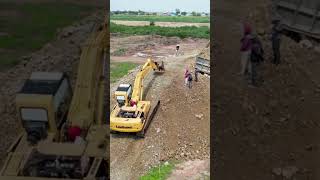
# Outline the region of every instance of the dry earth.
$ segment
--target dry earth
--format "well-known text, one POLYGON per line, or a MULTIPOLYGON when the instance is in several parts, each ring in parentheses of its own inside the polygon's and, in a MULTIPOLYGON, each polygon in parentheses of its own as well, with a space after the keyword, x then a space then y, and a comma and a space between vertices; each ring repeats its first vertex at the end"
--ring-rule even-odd
POLYGON ((253 179, 266 180, 294 179, 309 180, 315 180, 320 179, 319 138, 320 134, 319 113, 320 98, 319 53, 311 49, 302 48, 291 39, 284 37, 281 45, 282 63, 277 68, 270 63, 272 57, 271 44, 268 38, 268 32, 270 32, 270 24, 269 1, 263 0, 246 0, 240 2, 235 0, 215 1, 214 34, 214 44, 213 53, 215 61, 213 101, 213 119, 212 124, 214 136, 212 143, 214 175, 215 179, 228 179, 249 180, 253 179), (240 54, 241 22, 246 16, 260 34, 266 53, 266 61, 258 71, 264 80, 260 88, 249 88, 245 80, 236 75, 240 69, 240 54))

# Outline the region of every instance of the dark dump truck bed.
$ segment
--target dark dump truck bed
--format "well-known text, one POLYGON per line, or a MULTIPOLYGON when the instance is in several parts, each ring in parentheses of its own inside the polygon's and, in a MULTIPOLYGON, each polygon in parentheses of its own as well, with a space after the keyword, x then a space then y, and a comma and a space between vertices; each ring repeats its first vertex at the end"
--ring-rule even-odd
POLYGON ((273 6, 272 13, 276 18, 280 19, 282 27, 287 30, 295 32, 300 34, 318 39, 320 39, 320 0, 273 0, 273 6))
POLYGON ((210 75, 210 41, 205 48, 196 56, 195 63, 195 72, 200 72, 198 73, 210 75))

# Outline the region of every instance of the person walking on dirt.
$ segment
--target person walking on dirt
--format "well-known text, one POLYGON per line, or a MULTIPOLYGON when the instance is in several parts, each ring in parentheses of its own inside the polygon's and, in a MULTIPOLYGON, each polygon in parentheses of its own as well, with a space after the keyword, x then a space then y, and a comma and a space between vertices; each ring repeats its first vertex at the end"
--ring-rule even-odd
POLYGON ((186 86, 188 86, 188 79, 189 71, 187 67, 186 68, 184 75, 185 85, 186 86))
POLYGON ((272 62, 277 65, 281 64, 280 63, 280 45, 281 35, 280 24, 280 20, 276 19, 278 20, 273 20, 272 23, 273 24, 271 37, 272 45, 273 52, 274 58, 272 62))
POLYGON ((241 70, 239 74, 241 75, 245 75, 247 71, 248 72, 251 73, 250 66, 250 57, 252 45, 252 38, 251 34, 252 30, 249 24, 248 23, 244 23, 243 26, 244 30, 244 34, 242 38, 241 39, 241 49, 240 47, 241 55, 241 70))
POLYGON ((252 40, 252 46, 250 59, 251 63, 250 62, 251 68, 250 81, 250 85, 257 86, 257 79, 258 75, 257 73, 257 69, 260 63, 264 61, 264 56, 263 58, 264 53, 261 41, 259 39, 256 35, 252 40))
POLYGON ((193 78, 192 79, 192 74, 191 71, 188 75, 188 86, 190 90, 192 88, 192 84, 193 78))
POLYGON ((180 46, 178 43, 176 46, 176 54, 174 55, 178 56, 179 52, 180 46))

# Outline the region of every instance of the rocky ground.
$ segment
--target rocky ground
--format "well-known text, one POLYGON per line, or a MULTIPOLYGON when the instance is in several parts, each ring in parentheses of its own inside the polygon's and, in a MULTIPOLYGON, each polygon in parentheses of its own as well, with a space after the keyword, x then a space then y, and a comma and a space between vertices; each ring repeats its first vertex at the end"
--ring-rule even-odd
MULTIPOLYGON (((208 42, 207 40, 195 40, 189 39, 183 40, 172 38, 175 40, 168 44, 158 43, 157 47, 149 49, 154 56, 158 52, 167 51, 166 57, 157 58, 157 60, 162 60, 165 65, 166 71, 163 75, 151 74, 144 81, 145 87, 146 99, 154 103, 160 99, 160 107, 144 139, 137 139, 133 134, 113 134, 110 139, 111 179, 115 179, 119 180, 126 179, 136 179, 148 171, 148 169, 162 162, 169 161, 183 161, 201 159, 209 159, 210 155, 209 137, 210 133, 209 124, 209 105, 210 79, 205 76, 200 76, 199 82, 193 84, 193 89, 187 89, 183 84, 183 75, 185 66, 189 65, 191 70, 195 57, 208 42), (176 57, 172 56, 176 40, 182 42, 183 55, 176 57)), ((140 67, 139 66, 126 76, 110 86, 111 97, 119 83, 133 83, 134 78, 140 67)), ((166 38, 157 36, 153 39, 147 36, 149 42, 155 42, 162 38, 162 42, 168 42, 171 38, 166 38)), ((127 37, 121 41, 118 39, 117 45, 123 43, 122 47, 127 46, 127 37)), ((145 50, 141 50, 124 56, 128 59, 135 54, 145 50)), ((130 41, 133 44, 138 44, 141 37, 137 37, 137 43, 130 41)), ((111 36, 111 49, 113 49, 113 41, 111 36)), ((111 61, 116 61, 115 57, 111 56, 111 61)), ((115 104, 112 97, 111 105, 115 104)), ((145 61, 146 57, 142 57, 145 61)), ((130 37, 131 39, 136 37, 130 37)))
POLYGON ((29 78, 30 74, 35 71, 53 71, 66 72, 70 77, 72 84, 74 84, 77 71, 77 67, 81 52, 81 48, 88 37, 96 25, 103 23, 104 16, 102 12, 99 12, 80 21, 71 26, 65 28, 58 31, 56 40, 47 44, 40 50, 24 57, 21 63, 14 67, 8 70, 0 72, 0 80, 2 84, 0 88, 0 130, 1 128, 0 137, 1 135, 0 142, 1 146, 0 151, 0 159, 2 162, 5 157, 5 152, 19 132, 22 132, 21 125, 17 118, 15 106, 15 95, 20 89, 26 79, 29 78))
POLYGON ((319 54, 316 47, 310 47, 308 41, 298 43, 287 37, 283 37, 281 48, 282 63, 277 67, 271 64, 272 55, 271 46, 268 36, 270 28, 270 2, 263 0, 256 1, 250 0, 242 1, 241 5, 236 0, 229 0, 225 1, 215 1, 215 7, 214 46, 213 53, 215 61, 214 69, 213 100, 213 119, 211 123, 213 130, 212 149, 214 153, 213 162, 215 179, 237 179, 241 180, 254 179, 266 180, 295 179, 306 179, 315 180, 320 178, 319 169, 320 160, 318 155, 320 151, 318 138, 320 134, 319 113, 318 108, 320 104, 319 54), (258 71, 264 80, 263 84, 257 88, 250 88, 242 77, 236 75, 240 69, 240 55, 239 51, 241 34, 241 23, 242 19, 248 19, 256 31, 260 34, 266 53, 266 61, 258 71))

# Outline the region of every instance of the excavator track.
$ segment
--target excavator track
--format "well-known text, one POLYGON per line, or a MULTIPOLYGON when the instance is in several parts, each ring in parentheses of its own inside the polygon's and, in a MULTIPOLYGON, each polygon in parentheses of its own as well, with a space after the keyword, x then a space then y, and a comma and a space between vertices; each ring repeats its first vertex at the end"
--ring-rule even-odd
POLYGON ((153 119, 160 105, 160 100, 158 100, 158 101, 151 112, 152 113, 148 116, 143 128, 142 131, 138 132, 137 135, 139 137, 144 138, 145 135, 151 122, 153 119))

